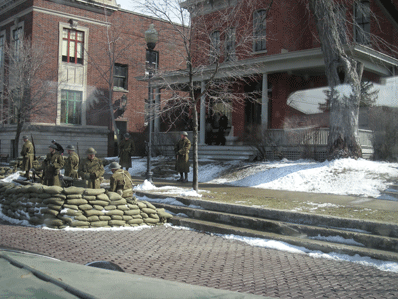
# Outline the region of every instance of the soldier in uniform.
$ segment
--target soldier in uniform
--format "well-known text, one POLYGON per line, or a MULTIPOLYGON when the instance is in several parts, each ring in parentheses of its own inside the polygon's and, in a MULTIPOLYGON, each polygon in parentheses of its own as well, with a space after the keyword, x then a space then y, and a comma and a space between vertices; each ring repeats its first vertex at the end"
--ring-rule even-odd
POLYGON ((132 196, 132 180, 131 176, 128 171, 121 169, 121 167, 118 162, 113 162, 110 164, 110 168, 113 174, 110 178, 110 186, 109 191, 116 192, 117 192, 122 195, 123 194, 125 194, 130 191, 132 196))
POLYGON ((73 145, 68 145, 66 148, 68 155, 69 155, 65 163, 65 176, 72 177, 70 178, 76 179, 78 178, 78 174, 79 162, 80 161, 79 157, 75 151, 75 149, 73 145))
POLYGON ((58 143, 54 140, 52 140, 52 144, 54 144, 57 148, 57 150, 61 156, 63 155, 64 151, 63 147, 58 143))
POLYGON ((80 177, 86 181, 86 188, 98 189, 100 188, 101 180, 104 173, 104 169, 102 161, 95 156, 96 152, 94 148, 88 148, 86 152, 87 156, 82 162, 79 167, 78 173, 80 177))
POLYGON ((176 157, 176 169, 180 174, 180 179, 177 181, 184 182, 188 182, 189 164, 189 151, 191 147, 191 143, 187 137, 188 136, 187 132, 183 132, 182 131, 181 138, 177 143, 174 148, 175 153, 176 157), (183 173, 185 174, 185 178, 184 179, 183 173))
POLYGON ((43 184, 49 186, 61 186, 60 180, 59 177, 60 170, 64 165, 64 161, 62 156, 58 153, 57 148, 53 143, 49 147, 50 151, 47 155, 45 160, 43 162, 43 184))
POLYGON ((131 134, 127 133, 125 134, 124 135, 124 140, 121 141, 119 147, 119 161, 122 168, 125 167, 127 171, 131 166, 132 168, 131 157, 134 153, 135 149, 135 146, 133 140, 129 139, 131 134))
POLYGON ((21 170, 25 171, 24 177, 26 177, 29 181, 30 177, 29 172, 33 165, 34 155, 34 149, 33 144, 29 141, 27 136, 25 134, 23 137, 24 144, 20 153, 23 158, 21 170))

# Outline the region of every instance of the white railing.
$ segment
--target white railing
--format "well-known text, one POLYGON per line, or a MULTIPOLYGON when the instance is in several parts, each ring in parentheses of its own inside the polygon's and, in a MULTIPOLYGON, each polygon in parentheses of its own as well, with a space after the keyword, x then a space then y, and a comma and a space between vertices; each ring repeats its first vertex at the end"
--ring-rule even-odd
MULTIPOLYGON (((296 129, 271 129, 266 131, 263 137, 267 142, 268 144, 278 146, 315 145, 326 146, 328 141, 329 128, 298 128, 296 129)), ((154 133, 154 144, 161 145, 171 145, 178 141, 180 137, 180 131, 175 132, 159 133, 154 133)), ((359 129, 359 140, 361 146, 372 147, 372 143, 371 140, 374 133, 370 130, 359 129)), ((188 132, 188 137, 192 142, 192 132, 188 132)))

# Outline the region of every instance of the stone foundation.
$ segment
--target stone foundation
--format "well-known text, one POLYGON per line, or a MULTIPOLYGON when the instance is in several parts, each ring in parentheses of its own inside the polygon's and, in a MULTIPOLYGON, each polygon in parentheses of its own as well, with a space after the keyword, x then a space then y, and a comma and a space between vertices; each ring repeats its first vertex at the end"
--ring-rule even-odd
POLYGON ((114 192, 108 192, 104 189, 89 189, 78 187, 71 187, 65 188, 54 186, 49 187, 41 184, 34 184, 22 186, 12 183, 0 182, 0 202, 2 213, 11 218, 28 221, 31 225, 43 225, 53 228, 63 228, 67 226, 84 228, 107 227, 124 227, 144 225, 153 225, 166 223, 172 216, 163 209, 158 209, 150 203, 145 201, 138 201, 131 192, 122 196, 114 192))

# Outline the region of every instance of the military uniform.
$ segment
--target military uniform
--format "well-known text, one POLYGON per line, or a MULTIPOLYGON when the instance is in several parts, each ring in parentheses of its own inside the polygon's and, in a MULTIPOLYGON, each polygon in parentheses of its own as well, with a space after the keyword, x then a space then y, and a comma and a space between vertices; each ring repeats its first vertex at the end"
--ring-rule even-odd
POLYGON ((119 162, 121 166, 122 167, 126 167, 126 169, 130 168, 132 167, 131 158, 131 157, 134 153, 135 149, 135 145, 133 141, 134 140, 129 139, 127 140, 122 140, 119 146, 119 162))
POLYGON ((98 189, 100 188, 101 180, 100 180, 105 172, 104 169, 102 161, 96 157, 95 156, 92 160, 88 158, 84 159, 81 164, 80 164, 78 173, 79 175, 82 179, 86 180, 86 186, 87 188, 98 189))
POLYGON ((177 172, 184 173, 188 173, 189 171, 189 151, 191 147, 191 142, 186 138, 182 139, 181 138, 175 146, 174 149, 177 158, 176 163, 176 168, 177 172))
POLYGON ((53 153, 48 153, 45 160, 43 162, 43 183, 44 185, 53 186, 61 186, 60 180, 59 177, 60 170, 64 165, 64 160, 62 156, 57 152, 53 153))
POLYGON ((131 190, 131 194, 132 192, 132 180, 131 176, 128 172, 128 171, 121 169, 117 169, 112 175, 110 178, 110 186, 109 191, 116 192, 120 191, 124 193, 131 190))
POLYGON ((34 148, 32 143, 31 143, 28 139, 24 144, 20 153, 23 158, 21 169, 24 171, 25 171, 25 178, 26 176, 29 180, 29 171, 32 167, 33 166, 34 154, 34 148))
POLYGON ((71 153, 67 159, 66 158, 65 169, 65 176, 72 177, 70 178, 77 179, 78 177, 79 161, 79 157, 76 152, 71 152, 71 153))

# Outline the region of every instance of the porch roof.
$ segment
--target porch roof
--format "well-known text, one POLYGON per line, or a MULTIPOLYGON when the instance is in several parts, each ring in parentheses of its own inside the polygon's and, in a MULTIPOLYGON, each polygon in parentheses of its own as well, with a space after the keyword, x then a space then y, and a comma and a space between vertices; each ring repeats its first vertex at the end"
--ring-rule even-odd
MULTIPOLYGON (((214 79, 218 79, 231 77, 235 77, 238 72, 240 76, 246 76, 265 73, 269 74, 283 72, 288 72, 300 75, 320 75, 325 73, 324 69, 325 67, 323 55, 321 48, 319 48, 289 52, 272 55, 266 55, 254 58, 241 60, 233 62, 220 63, 218 72, 214 79)), ((398 66, 398 59, 362 45, 355 44, 351 46, 346 46, 346 53, 364 64, 364 70, 375 74, 381 77, 388 77, 394 75, 395 70, 398 66)), ((178 70, 169 72, 153 77, 152 81, 153 87, 163 88, 167 88, 167 86, 178 85, 182 86, 188 83, 188 72, 185 70, 178 70)), ((194 83, 208 80, 214 72, 216 65, 210 65, 194 69, 194 83)), ((141 76, 138 80, 145 81, 148 79, 141 76)))

